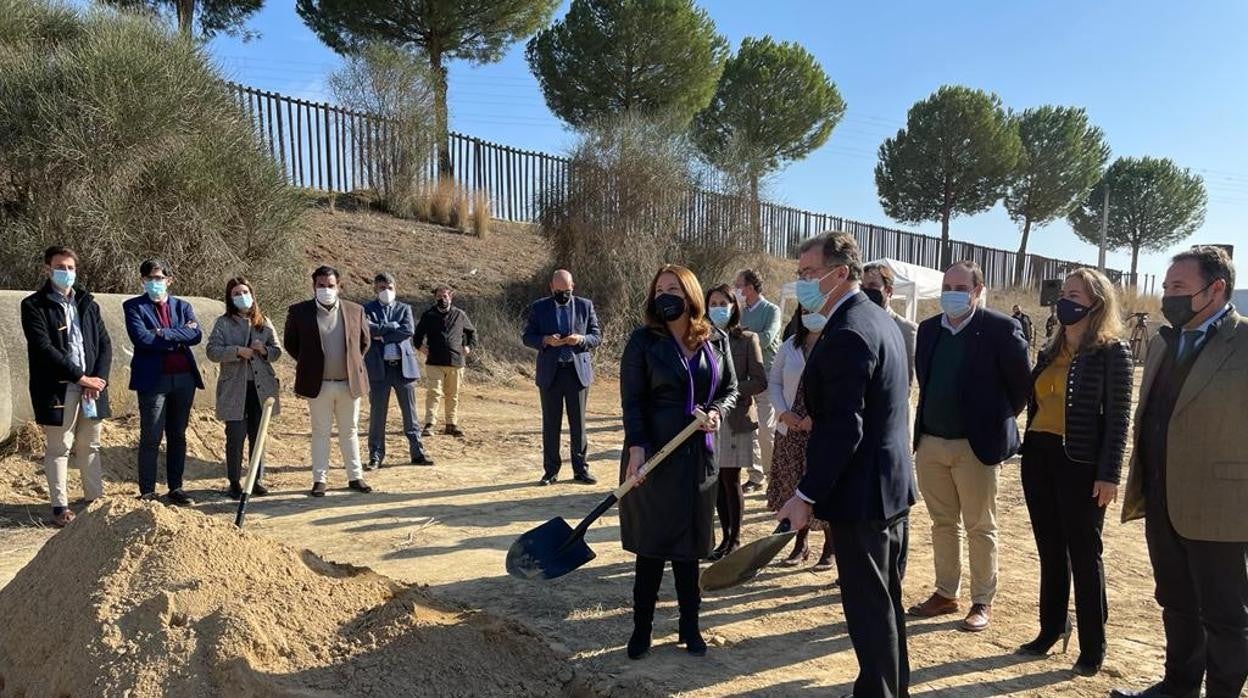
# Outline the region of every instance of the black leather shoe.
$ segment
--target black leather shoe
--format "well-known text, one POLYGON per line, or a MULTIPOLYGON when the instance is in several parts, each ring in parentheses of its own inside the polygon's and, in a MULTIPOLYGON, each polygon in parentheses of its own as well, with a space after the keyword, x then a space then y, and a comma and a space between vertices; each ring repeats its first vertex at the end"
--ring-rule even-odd
POLYGON ((422 437, 430 437, 434 435, 434 428, 432 424, 425 424, 422 431, 422 437))
POLYGON ((252 490, 252 496, 265 496, 269 494, 269 489, 262 484, 262 483, 258 481, 254 483, 252 490))
POLYGON ((742 489, 744 493, 748 494, 760 491, 762 489, 762 485, 759 483, 752 482, 748 482, 743 485, 742 489))
POLYGON ((421 456, 412 458, 411 463, 412 465, 425 466, 432 466, 436 463, 426 455, 421 455, 421 456))
POLYGON ((635 626, 634 630, 627 644, 627 655, 630 660, 638 660, 644 658, 650 653, 651 643, 651 628, 635 626))
POLYGON ((230 498, 236 501, 241 499, 243 492, 241 484, 237 480, 229 483, 227 493, 230 498))
POLYGON ((371 493, 374 489, 366 483, 362 478, 357 480, 353 480, 348 483, 348 487, 349 489, 363 493, 371 493))
POLYGON ((463 438, 465 435, 463 431, 456 425, 447 425, 445 428, 443 433, 446 435, 458 438, 463 438))
POLYGON ((143 501, 158 501, 158 495, 154 492, 148 492, 142 493, 137 497, 138 500, 143 501))
POLYGON ((327 487, 326 483, 322 482, 315 482, 309 496, 316 497, 324 497, 326 493, 327 487))
POLYGON ((573 480, 576 482, 587 485, 596 485, 599 481, 588 473, 578 473, 574 475, 573 480))
POLYGON ((368 463, 364 467, 364 471, 373 471, 379 469, 381 466, 380 460, 374 457, 369 459, 368 463))
POLYGON ((1075 664, 1072 668, 1073 673, 1080 676, 1087 677, 1091 677, 1097 675, 1101 670, 1103 662, 1103 657, 1086 657, 1080 656, 1075 664))
POLYGON ((556 483, 558 480, 557 476, 553 475, 546 475, 541 478, 538 484, 541 486, 548 486, 556 483))
POLYGON ((170 491, 168 494, 168 498, 171 503, 177 506, 190 506, 194 505, 195 501, 180 488, 170 491))

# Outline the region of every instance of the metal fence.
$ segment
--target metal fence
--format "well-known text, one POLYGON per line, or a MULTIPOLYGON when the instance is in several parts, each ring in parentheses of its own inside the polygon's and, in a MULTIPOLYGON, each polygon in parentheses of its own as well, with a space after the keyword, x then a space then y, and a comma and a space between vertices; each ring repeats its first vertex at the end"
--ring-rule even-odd
MULTIPOLYGON (((260 139, 292 185, 335 194, 381 188, 393 174, 389 164, 397 159, 392 129, 386 119, 329 104, 298 99, 233 83, 227 83, 233 97, 252 122, 260 139)), ((752 216, 746 198, 703 190, 690 191, 682 235, 688 239, 739 245, 744 238, 752 249, 783 257, 792 256, 801 240, 828 229, 853 233, 867 259, 888 258, 934 268, 941 266, 941 238, 764 202, 752 216), (741 235, 750 228, 755 214, 759 223, 757 233, 741 235)), ((449 153, 454 179, 459 185, 488 196, 493 217, 511 221, 536 221, 547 198, 567 190, 571 170, 568 158, 501 145, 451 131, 449 135, 449 153)), ((989 286, 1037 285, 1041 279, 1056 278, 1084 263, 1027 254, 1021 278, 1015 278, 1017 252, 953 240, 950 258, 974 260, 982 267, 989 286)), ((1111 275, 1125 285, 1141 285, 1146 293, 1155 281, 1150 275, 1131 276, 1111 269, 1111 275)), ((437 175, 436 154, 419 168, 431 178, 437 175)))

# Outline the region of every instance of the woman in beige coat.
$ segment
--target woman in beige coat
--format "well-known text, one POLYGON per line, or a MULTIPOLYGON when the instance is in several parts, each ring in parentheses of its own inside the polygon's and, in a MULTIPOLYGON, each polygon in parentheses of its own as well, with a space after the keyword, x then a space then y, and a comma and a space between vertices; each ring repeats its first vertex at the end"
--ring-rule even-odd
MULTIPOLYGON (((263 402, 270 397, 277 399, 281 387, 271 364, 280 357, 282 351, 272 323, 264 316, 255 300, 250 283, 245 278, 237 277, 227 282, 225 294, 226 311, 214 324, 206 349, 208 359, 221 365, 216 392, 216 416, 226 423, 226 466, 230 497, 238 500, 242 494, 242 455, 244 438, 248 440, 250 457, 257 440, 263 402)), ((261 484, 264 468, 262 464, 251 494, 266 495, 268 490, 261 484)), ((277 414, 279 407, 275 404, 273 414, 277 414)))

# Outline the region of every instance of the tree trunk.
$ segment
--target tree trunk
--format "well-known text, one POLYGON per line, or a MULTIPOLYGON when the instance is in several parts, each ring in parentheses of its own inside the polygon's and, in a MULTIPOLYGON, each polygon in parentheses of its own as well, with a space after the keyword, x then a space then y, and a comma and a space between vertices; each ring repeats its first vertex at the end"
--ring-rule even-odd
POLYGON ((1139 243, 1132 244, 1132 254, 1130 272, 1130 282, 1132 286, 1138 288, 1137 264, 1140 247, 1139 243))
POLYGON ((1014 284, 1021 285, 1027 282, 1023 277, 1025 269, 1027 243, 1028 244, 1031 222, 1028 216, 1024 221, 1020 245, 1016 261, 1014 275, 1014 284))
POLYGON ((951 216, 951 212, 947 207, 942 213, 941 247, 940 262, 942 271, 948 268, 952 263, 952 253, 949 235, 949 225, 951 216))
POLYGON ((196 0, 176 0, 176 9, 179 32, 186 38, 192 37, 193 33, 193 23, 196 0))
POLYGON ((435 136, 437 140, 437 150, 439 179, 449 179, 453 174, 453 168, 450 155, 449 138, 449 122, 447 102, 448 90, 447 69, 444 64, 440 48, 432 45, 428 50, 430 64, 434 79, 435 97, 435 136))

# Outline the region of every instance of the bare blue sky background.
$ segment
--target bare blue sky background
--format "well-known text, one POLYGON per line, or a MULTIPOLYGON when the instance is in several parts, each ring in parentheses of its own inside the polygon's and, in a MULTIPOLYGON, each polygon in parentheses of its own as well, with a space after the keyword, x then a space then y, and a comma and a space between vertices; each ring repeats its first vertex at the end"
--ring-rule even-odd
MULTIPOLYGON (((1248 132, 1248 89, 1248 3, 1232 0, 1179 3, 1156 0, 1093 2, 995 2, 989 1, 848 3, 817 0, 702 0, 705 7, 734 48, 745 36, 767 35, 804 44, 824 66, 848 104, 847 114, 825 147, 779 174, 770 184, 770 198, 787 204, 885 225, 897 225, 882 213, 872 175, 879 144, 904 124, 907 108, 945 83, 955 83, 995 91, 1014 110, 1042 104, 1081 105, 1107 134, 1114 155, 1169 157, 1205 178, 1210 196, 1205 226, 1189 242, 1232 243, 1241 259, 1248 258, 1248 132)), ((525 148, 561 152, 572 143, 574 136, 549 112, 517 44, 498 65, 452 64, 450 80, 450 112, 454 130, 525 148)), ((209 50, 232 79, 258 87, 310 99, 328 99, 324 76, 341 62, 299 20, 290 1, 272 1, 250 24, 262 37, 246 43, 230 38, 214 39, 209 50)), ((1019 232, 1000 206, 982 215, 954 219, 953 237, 1016 250, 1019 232)), ((1096 249, 1079 241, 1064 222, 1034 232, 1030 251, 1095 262, 1096 249)), ((1166 255, 1152 254, 1142 258, 1141 272, 1164 272, 1166 255)), ((1129 255, 1110 253, 1110 266, 1127 269, 1129 255)), ((938 235, 939 224, 924 224, 917 229, 938 235)))

